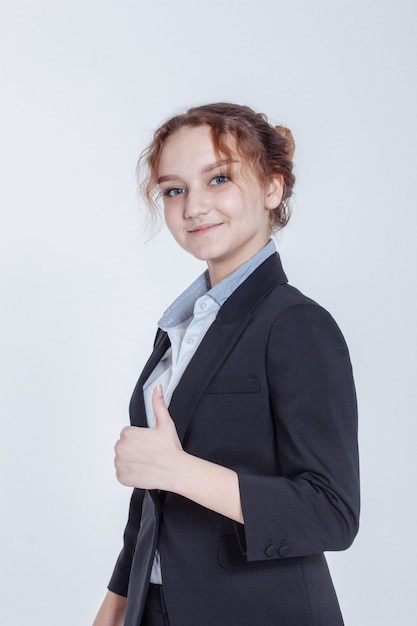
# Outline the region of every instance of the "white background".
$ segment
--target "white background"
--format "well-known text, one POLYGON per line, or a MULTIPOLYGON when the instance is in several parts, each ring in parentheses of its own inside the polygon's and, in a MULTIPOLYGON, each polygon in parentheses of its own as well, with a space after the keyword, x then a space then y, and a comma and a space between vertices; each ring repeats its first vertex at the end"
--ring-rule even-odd
POLYGON ((328 556, 347 626, 409 626, 417 624, 416 583, 416 270, 416 3, 412 0, 235 0, 148 0, 2 1, 0 10, 1 84, 0 108, 1 306, 0 344, 1 424, 0 451, 1 473, 1 623, 10 626, 79 626, 92 623, 120 547, 130 492, 114 479, 113 444, 128 419, 127 410, 131 390, 151 347, 156 322, 165 307, 204 267, 176 247, 164 232, 147 244, 134 176, 136 158, 159 123, 185 106, 224 99, 248 104, 289 126, 295 135, 297 181, 293 220, 277 241, 290 281, 330 310, 342 328, 351 350, 359 396, 363 505, 361 532, 350 551, 328 556))

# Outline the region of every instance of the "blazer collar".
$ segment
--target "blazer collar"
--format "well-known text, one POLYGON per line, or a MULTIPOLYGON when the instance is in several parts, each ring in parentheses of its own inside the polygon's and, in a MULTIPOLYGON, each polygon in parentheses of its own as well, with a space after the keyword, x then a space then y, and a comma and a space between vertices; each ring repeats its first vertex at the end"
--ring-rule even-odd
POLYGON ((279 254, 275 253, 269 257, 244 281, 226 301, 219 311, 218 318, 225 324, 244 318, 258 302, 279 284, 283 284, 287 282, 287 278, 282 267, 279 254))

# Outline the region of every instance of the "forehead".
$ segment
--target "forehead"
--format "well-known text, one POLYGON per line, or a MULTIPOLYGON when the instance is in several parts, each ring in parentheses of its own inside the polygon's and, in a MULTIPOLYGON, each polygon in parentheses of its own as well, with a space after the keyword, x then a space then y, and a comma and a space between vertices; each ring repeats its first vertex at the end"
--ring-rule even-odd
POLYGON ((184 163, 194 164, 202 162, 206 160, 215 161, 223 156, 232 157, 237 155, 237 151, 232 137, 226 138, 226 144, 229 150, 229 155, 218 154, 215 149, 212 138, 211 128, 208 124, 195 127, 185 126, 171 134, 166 141, 161 151, 157 169, 159 172, 169 165, 184 163))

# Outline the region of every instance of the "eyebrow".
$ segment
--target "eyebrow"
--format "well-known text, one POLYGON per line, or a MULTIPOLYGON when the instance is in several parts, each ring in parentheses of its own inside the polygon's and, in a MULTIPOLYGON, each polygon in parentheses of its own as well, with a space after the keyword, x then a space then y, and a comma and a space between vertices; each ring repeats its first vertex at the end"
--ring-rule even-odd
MULTIPOLYGON (((238 163, 239 161, 231 159, 222 159, 204 166, 200 171, 201 175, 207 173, 219 167, 233 163, 238 163)), ((162 176, 157 179, 157 184, 168 181, 177 180, 182 177, 172 174, 162 176)))

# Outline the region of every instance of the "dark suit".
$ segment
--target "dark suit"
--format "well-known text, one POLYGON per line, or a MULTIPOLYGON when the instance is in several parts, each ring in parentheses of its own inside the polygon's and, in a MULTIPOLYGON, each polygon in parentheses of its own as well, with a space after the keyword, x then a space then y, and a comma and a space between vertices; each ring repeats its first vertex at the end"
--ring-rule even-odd
MULTIPOLYGON (((338 626, 343 622, 322 551, 347 549, 357 532, 359 509, 356 400, 349 356, 343 337, 330 315, 287 283, 277 254, 266 260, 224 303, 174 392, 169 409, 185 451, 237 471, 245 525, 240 525, 175 494, 134 490, 124 544, 108 588, 128 596, 126 626, 139 626, 156 544, 160 552, 164 592, 171 626, 338 626)), ((146 426, 142 385, 170 344, 165 332, 158 332, 153 353, 138 382, 131 401, 131 423, 137 426, 146 426)))

